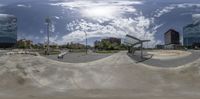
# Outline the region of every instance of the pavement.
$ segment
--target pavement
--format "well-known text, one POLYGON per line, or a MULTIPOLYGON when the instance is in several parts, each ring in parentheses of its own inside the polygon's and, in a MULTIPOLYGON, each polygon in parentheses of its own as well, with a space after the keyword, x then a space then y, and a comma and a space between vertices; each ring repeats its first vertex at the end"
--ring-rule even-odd
MULTIPOLYGON (((192 54, 182 57, 173 58, 164 60, 162 59, 155 59, 150 56, 151 55, 147 55, 147 53, 145 53, 146 57, 145 59, 141 59, 140 56, 140 52, 138 52, 140 51, 136 52, 136 55, 132 55, 128 54, 131 58, 137 62, 142 62, 144 64, 152 66, 161 67, 176 67, 184 65, 188 63, 190 63, 196 60, 200 57, 200 51, 196 50, 190 50, 188 51, 192 54)), ((148 52, 147 50, 146 52, 148 52)))
POLYGON ((74 99, 199 99, 200 95, 200 73, 199 75, 200 67, 200 60, 199 58, 192 62, 183 65, 178 67, 174 67, 166 68, 151 66, 141 63, 136 63, 136 61, 132 59, 128 56, 126 50, 101 59, 90 62, 84 63, 73 63, 61 62, 46 58, 41 56, 21 55, 11 55, 0 57, 0 99, 67 99, 65 98, 74 99))

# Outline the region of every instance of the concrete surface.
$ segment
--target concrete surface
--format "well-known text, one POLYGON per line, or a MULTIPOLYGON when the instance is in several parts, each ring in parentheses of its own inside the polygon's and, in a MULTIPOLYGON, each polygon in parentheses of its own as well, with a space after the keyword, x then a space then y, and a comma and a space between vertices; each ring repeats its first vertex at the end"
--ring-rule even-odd
POLYGON ((85 63, 67 63, 55 61, 39 56, 21 55, 17 55, 0 57, 0 99, 199 99, 200 95, 200 59, 197 60, 179 67, 169 68, 152 67, 141 63, 135 63, 131 58, 127 56, 126 52, 120 52, 110 56, 96 61, 85 63))
POLYGON ((0 57, 7 53, 9 51, 4 50, 0 50, 0 57))
POLYGON ((133 55, 128 54, 131 58, 137 62, 141 62, 147 65, 159 67, 176 67, 184 65, 188 63, 190 63, 197 60, 200 56, 200 51, 196 50, 192 50, 188 51, 185 55, 173 56, 169 57, 171 56, 162 56, 164 57, 158 56, 162 58, 161 59, 153 58, 151 58, 151 56, 147 54, 146 53, 147 51, 145 52, 146 57, 145 55, 145 59, 141 59, 140 56, 140 52, 136 52, 136 53, 137 54, 133 55))
POLYGON ((147 54, 153 55, 152 58, 152 59, 163 60, 171 60, 175 59, 189 56, 189 55, 192 53, 188 51, 176 50, 151 50, 153 51, 148 51, 147 54))

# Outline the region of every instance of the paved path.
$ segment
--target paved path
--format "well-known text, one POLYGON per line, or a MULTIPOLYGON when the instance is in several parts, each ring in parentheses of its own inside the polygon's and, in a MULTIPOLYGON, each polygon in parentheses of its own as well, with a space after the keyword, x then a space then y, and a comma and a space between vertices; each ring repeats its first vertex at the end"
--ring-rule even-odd
POLYGON ((148 59, 141 60, 139 53, 139 52, 135 53, 137 54, 133 56, 129 54, 128 54, 131 58, 137 62, 141 62, 148 65, 159 67, 176 67, 184 65, 188 63, 190 63, 198 59, 199 57, 200 59, 200 51, 196 50, 190 50, 191 54, 189 56, 177 58, 175 60, 174 58, 172 59, 165 60, 153 59, 149 57, 146 58, 148 59))

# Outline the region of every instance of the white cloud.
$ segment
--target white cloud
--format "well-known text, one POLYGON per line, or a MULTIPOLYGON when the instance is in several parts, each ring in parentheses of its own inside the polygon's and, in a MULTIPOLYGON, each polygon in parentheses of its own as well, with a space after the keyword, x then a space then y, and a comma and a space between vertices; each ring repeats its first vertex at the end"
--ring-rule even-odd
POLYGON ((193 23, 195 24, 200 22, 200 14, 192 14, 193 23))
POLYGON ((121 37, 125 35, 123 31, 118 30, 114 27, 112 25, 108 25, 104 26, 105 25, 101 25, 98 23, 93 23, 87 22, 84 20, 80 21, 80 23, 77 23, 76 26, 72 26, 72 27, 68 29, 73 30, 75 30, 69 34, 65 35, 63 38, 63 40, 67 40, 64 42, 75 42, 73 41, 78 42, 76 41, 80 42, 84 40, 85 38, 85 33, 86 33, 88 38, 101 37, 121 37), (74 29, 71 29, 72 28, 74 29))
MULTIPOLYGON (((55 36, 50 36, 49 39, 49 43, 52 44, 64 44, 64 42, 59 40, 59 38, 58 34, 53 35, 55 36)), ((47 37, 46 35, 44 39, 45 41, 43 42, 47 43, 47 37)))
POLYGON ((59 16, 55 16, 55 17, 58 21, 60 18, 59 16))
POLYGON ((40 31, 41 34, 44 34, 44 30, 42 28, 40 31))
POLYGON ((157 15, 156 13, 155 17, 159 17, 163 15, 164 14, 171 12, 172 10, 176 8, 176 7, 172 5, 173 6, 170 6, 166 7, 161 10, 158 10, 156 11, 157 15))
POLYGON ((0 4, 0 7, 5 6, 2 4, 0 4))
POLYGON ((85 40, 85 33, 87 33, 87 37, 90 38, 94 38, 98 37, 99 38, 110 37, 125 38, 125 34, 129 34, 141 39, 147 39, 152 41, 149 43, 150 47, 154 47, 155 43, 156 44, 161 42, 155 39, 155 32, 156 34, 158 28, 162 26, 163 25, 157 25, 153 26, 154 22, 154 18, 149 18, 145 17, 142 13, 137 11, 134 7, 134 5, 141 4, 142 4, 142 1, 130 1, 118 0, 114 2, 108 0, 108 1, 101 0, 97 1, 85 0, 87 1, 76 1, 60 3, 50 4, 56 6, 61 6, 67 9, 75 10, 80 11, 84 18, 86 17, 91 19, 95 21, 96 22, 90 21, 86 21, 85 19, 75 20, 74 20, 67 24, 67 27, 66 25, 67 30, 71 31, 71 33, 67 34, 62 37, 62 40, 58 40, 60 44, 68 42, 81 42, 85 40), (130 18, 132 17, 126 18, 128 17, 123 15, 128 13, 132 13, 131 14, 137 17, 134 18, 130 18))
POLYGON ((33 6, 30 5, 18 4, 17 7, 22 7, 27 8, 31 8, 33 6))
POLYGON ((183 3, 181 4, 173 4, 169 6, 165 7, 162 9, 161 10, 159 9, 156 11, 157 15, 156 13, 155 17, 159 17, 167 13, 168 13, 177 8, 183 9, 191 7, 196 7, 200 8, 200 4, 187 3, 183 3))
POLYGON ((50 27, 50 32, 53 32, 51 33, 55 32, 55 28, 56 30, 55 25, 53 22, 50 27))
POLYGON ((164 25, 165 24, 158 24, 160 25, 156 25, 153 29, 154 30, 156 30, 164 25))
POLYGON ((109 24, 105 25, 101 25, 101 23, 94 23, 88 22, 82 19, 82 20, 73 21, 67 25, 67 29, 72 32, 63 36, 63 41, 61 42, 80 42, 84 40, 85 40, 85 32, 87 33, 87 37, 90 38, 98 37, 101 38, 110 37, 125 38, 125 35, 128 34, 132 35, 138 38, 146 40, 150 40, 152 41, 148 44, 151 45, 148 47, 153 47, 157 44, 161 42, 159 41, 157 41, 154 36, 157 31, 158 28, 162 26, 162 24, 160 25, 152 26, 153 22, 154 24, 154 19, 152 18, 147 18, 142 15, 140 15, 134 18, 122 18, 122 17, 111 20, 110 20, 109 24))
POLYGON ((114 2, 107 0, 109 1, 102 0, 97 1, 87 0, 83 1, 77 0, 79 1, 64 2, 56 3, 52 3, 49 5, 60 6, 65 7, 67 9, 76 10, 80 11, 81 14, 86 17, 97 17, 112 18, 116 16, 120 16, 122 14, 127 13, 131 13, 136 12, 136 10, 133 5, 143 4, 142 3, 142 1, 133 1, 119 0, 114 2))
POLYGON ((119 0, 115 1, 103 0, 99 1, 101 0, 97 1, 87 0, 82 1, 84 0, 77 0, 73 1, 67 2, 51 3, 50 5, 53 5, 67 7, 73 9, 80 8, 84 8, 98 6, 112 5, 113 6, 124 6, 138 4, 142 4, 142 1, 136 1, 132 0, 134 1, 119 0))

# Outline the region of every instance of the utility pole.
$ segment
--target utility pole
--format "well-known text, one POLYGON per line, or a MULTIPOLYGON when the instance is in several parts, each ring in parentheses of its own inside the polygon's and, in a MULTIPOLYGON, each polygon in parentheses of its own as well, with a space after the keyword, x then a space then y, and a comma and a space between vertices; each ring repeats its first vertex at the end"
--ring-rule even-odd
POLYGON ((49 38, 50 34, 49 36, 50 32, 51 21, 49 17, 48 16, 45 20, 45 21, 47 25, 47 42, 46 53, 44 54, 49 55, 49 38))

